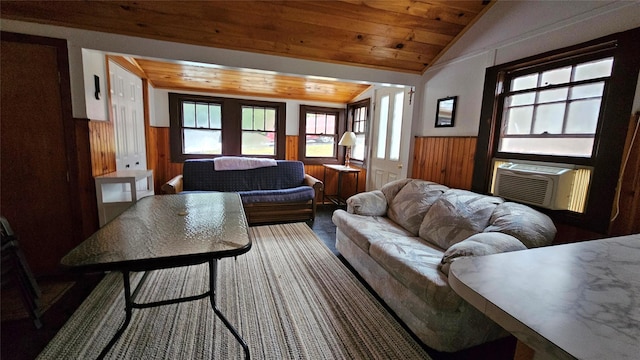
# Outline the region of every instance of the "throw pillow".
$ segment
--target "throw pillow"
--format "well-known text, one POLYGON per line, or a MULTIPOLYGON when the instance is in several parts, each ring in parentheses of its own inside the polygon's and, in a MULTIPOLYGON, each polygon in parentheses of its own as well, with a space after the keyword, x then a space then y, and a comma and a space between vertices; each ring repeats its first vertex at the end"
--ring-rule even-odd
POLYGON ((420 226, 426 213, 433 204, 449 187, 432 182, 423 180, 413 180, 404 186, 390 202, 387 214, 388 217, 414 235, 418 234, 420 226))
POLYGON ((527 249, 525 245, 521 243, 518 239, 506 234, 494 232, 495 233, 480 233, 470 237, 465 240, 451 246, 443 255, 441 262, 438 267, 444 273, 448 275, 449 273, 450 264, 457 258, 465 256, 479 256, 527 249))
POLYGON ((485 232, 500 232, 508 234, 518 239, 529 248, 550 245, 555 237, 556 233, 556 228, 552 220, 546 215, 527 206, 518 203, 510 202, 505 202, 496 208, 490 220, 490 224, 485 230, 485 232))
POLYGON ((350 197, 346 200, 347 208, 347 212, 359 215, 370 216, 384 216, 387 211, 387 202, 383 193, 379 190, 375 190, 373 191, 360 193, 350 197))
POLYGON ((447 249, 454 244, 464 240, 470 236, 481 232, 488 226, 491 215, 498 204, 505 202, 501 198, 483 195, 460 189, 452 189, 445 192, 429 209, 419 229, 419 236, 425 240, 443 249, 447 249))
POLYGON ((413 179, 407 178, 403 179, 395 180, 388 183, 382 186, 380 190, 382 191, 388 203, 390 203, 397 194, 406 184, 413 179))

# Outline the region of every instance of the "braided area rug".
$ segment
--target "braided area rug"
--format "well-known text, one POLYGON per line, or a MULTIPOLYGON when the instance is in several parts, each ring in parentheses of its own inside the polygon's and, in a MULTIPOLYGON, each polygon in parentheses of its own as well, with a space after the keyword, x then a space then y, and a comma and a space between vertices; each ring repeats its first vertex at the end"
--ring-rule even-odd
MULTIPOLYGON (((249 252, 238 257, 222 259, 218 264, 217 304, 221 310, 247 342, 252 359, 429 359, 428 355, 304 223, 250 227, 253 245, 249 252)), ((131 323, 107 356, 108 359, 243 359, 244 354, 240 346, 211 309, 208 298, 196 301, 147 309, 134 309, 131 323)), ((122 278, 121 273, 111 273, 106 276, 41 353, 38 359, 95 359, 125 319, 122 278)), ((205 264, 195 266, 151 272, 136 298, 138 303, 198 294, 207 291, 208 270, 205 264)), ((133 273, 132 289, 139 281, 143 273, 133 273)))

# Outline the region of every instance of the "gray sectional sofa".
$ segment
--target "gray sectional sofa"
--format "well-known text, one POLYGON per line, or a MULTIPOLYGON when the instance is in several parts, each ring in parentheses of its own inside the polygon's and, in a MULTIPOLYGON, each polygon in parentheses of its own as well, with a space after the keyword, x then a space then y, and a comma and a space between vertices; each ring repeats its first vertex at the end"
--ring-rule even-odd
POLYGON ((426 345, 439 351, 454 352, 508 335, 506 331, 475 309, 454 292, 448 283, 448 269, 451 262, 462 256, 477 256, 549 245, 556 235, 556 228, 548 216, 529 207, 500 198, 447 187, 433 182, 414 179, 401 179, 385 185, 382 189, 358 194, 347 199, 347 210, 335 210, 332 219, 336 226, 336 247, 341 254, 387 304, 426 345))

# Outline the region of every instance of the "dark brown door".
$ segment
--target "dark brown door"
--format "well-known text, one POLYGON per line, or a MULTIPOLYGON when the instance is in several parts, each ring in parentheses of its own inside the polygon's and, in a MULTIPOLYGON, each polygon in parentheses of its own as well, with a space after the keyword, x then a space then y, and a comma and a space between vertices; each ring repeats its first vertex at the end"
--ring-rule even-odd
POLYGON ((0 195, 1 213, 9 222, 18 237, 28 263, 36 275, 48 274, 59 272, 59 261, 73 246, 75 233, 69 184, 68 141, 69 134, 65 134, 65 123, 73 120, 65 117, 60 87, 58 47, 36 43, 7 40, 4 35, 1 42, 1 73, 0 160, 1 170, 0 195))

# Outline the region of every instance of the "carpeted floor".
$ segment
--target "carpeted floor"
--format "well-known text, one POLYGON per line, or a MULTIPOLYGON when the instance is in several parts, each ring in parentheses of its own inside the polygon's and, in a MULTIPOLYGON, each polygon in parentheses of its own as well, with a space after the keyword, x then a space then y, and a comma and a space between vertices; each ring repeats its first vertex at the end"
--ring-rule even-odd
MULTIPOLYGON (((0 358, 16 360, 34 360, 76 311, 81 304, 102 280, 105 275, 97 273, 74 276, 70 279, 64 276, 61 280, 51 279, 46 281, 60 282, 75 281, 76 285, 64 294, 43 316, 43 325, 42 329, 36 329, 30 319, 3 321, 1 325, 1 331, 0 358)), ((423 346, 424 350, 435 360, 509 360, 513 359, 516 341, 513 336, 500 340, 455 353, 441 353, 423 346)), ((335 226, 330 219, 336 207, 330 206, 319 206, 316 220, 311 226, 313 231, 347 268, 357 277, 359 276, 340 255, 335 248, 335 226)), ((389 314, 393 314, 375 294, 370 290, 371 295, 378 299, 379 304, 385 307, 389 314)), ((362 285, 368 288, 366 284, 362 285)))
MULTIPOLYGON (((428 355, 412 337, 384 308, 304 223, 251 227, 254 242, 252 250, 236 259, 224 259, 219 262, 218 304, 221 310, 244 337, 255 359, 429 359, 428 355)), ((107 357, 125 359, 144 358, 162 359, 243 358, 242 350, 220 321, 215 319, 208 301, 204 299, 195 302, 134 311, 132 323, 107 357)), ((95 358, 124 319, 121 275, 109 273, 44 350, 39 359, 95 358)), ((204 292, 208 278, 206 265, 185 268, 152 272, 139 295, 138 301, 145 302, 204 292)))

